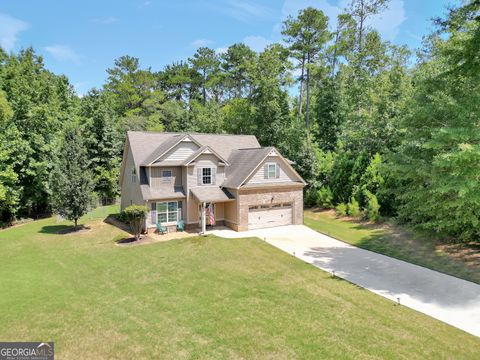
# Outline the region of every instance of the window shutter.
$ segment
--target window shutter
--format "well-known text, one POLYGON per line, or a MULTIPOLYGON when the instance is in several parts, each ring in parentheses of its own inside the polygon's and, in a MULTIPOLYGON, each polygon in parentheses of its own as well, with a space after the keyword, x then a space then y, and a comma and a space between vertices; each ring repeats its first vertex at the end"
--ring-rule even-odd
POLYGON ((265 164, 264 167, 264 179, 268 179, 268 164, 265 164))
POLYGON ((278 164, 276 164, 276 178, 278 179, 280 176, 280 168, 278 164))
POLYGON ((216 168, 211 168, 211 178, 212 182, 211 180, 212 185, 215 185, 216 183, 216 168))
POLYGON ((156 206, 156 202, 152 202, 151 205, 151 222, 152 224, 156 224, 157 222, 157 215, 156 206))
POLYGON ((197 168, 197 185, 201 185, 203 184, 202 179, 202 168, 197 168))

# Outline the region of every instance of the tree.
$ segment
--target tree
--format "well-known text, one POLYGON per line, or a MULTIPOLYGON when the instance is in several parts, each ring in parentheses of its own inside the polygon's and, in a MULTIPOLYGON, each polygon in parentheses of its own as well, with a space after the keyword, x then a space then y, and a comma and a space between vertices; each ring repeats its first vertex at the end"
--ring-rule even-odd
POLYGON ((127 220, 134 234, 136 242, 140 239, 141 233, 145 224, 145 220, 148 210, 146 206, 136 205, 132 205, 125 208, 124 213, 127 220))
MULTIPOLYGON (((210 90, 214 90, 219 81, 220 67, 220 61, 215 51, 207 47, 200 47, 189 61, 195 71, 199 72, 201 76, 200 81, 200 86, 202 90, 202 102, 204 106, 207 101, 207 95, 210 90)), ((218 91, 214 91, 215 99, 218 103, 220 95, 218 91)))
POLYGON ((87 151, 83 143, 82 134, 79 128, 74 125, 68 125, 65 130, 59 148, 56 161, 50 178, 52 198, 52 207, 58 214, 69 220, 74 222, 76 230, 78 219, 88 211, 91 205, 92 201, 93 184, 91 172, 88 165, 87 151))
POLYGON ((388 4, 389 0, 352 0, 349 6, 349 12, 351 16, 355 19, 357 26, 357 37, 356 35, 357 43, 357 48, 359 52, 362 52, 363 46, 364 35, 367 29, 367 19, 372 16, 380 13, 386 9, 388 4))
POLYGON ((111 96, 107 93, 92 89, 81 99, 80 112, 84 130, 83 134, 91 169, 94 175, 94 189, 100 198, 103 204, 108 204, 113 202, 118 194, 118 175, 119 171, 122 147, 123 132, 121 133, 118 124, 118 119, 113 109, 111 96))
POLYGON ((297 18, 290 17, 284 22, 282 34, 286 36, 285 40, 290 46, 291 53, 299 62, 299 66, 301 69, 300 82, 299 107, 298 116, 300 117, 301 113, 303 90, 303 84, 306 69, 306 116, 305 121, 307 130, 309 130, 310 85, 310 75, 311 65, 315 60, 318 54, 323 50, 326 43, 332 37, 328 29, 328 17, 320 10, 310 7, 300 11, 297 18))
POLYGON ((115 100, 113 104, 118 115, 121 116, 135 115, 139 110, 144 102, 150 95, 157 85, 155 76, 149 69, 145 70, 140 69, 139 59, 126 55, 119 58, 114 61, 114 68, 107 69, 108 77, 107 83, 103 86, 105 90, 113 95, 115 100))
POLYGON ((401 124, 403 135, 403 140, 389 160, 388 165, 390 176, 398 179, 395 191, 399 217, 424 229, 454 236, 461 240, 468 241, 480 239, 480 169, 478 165, 480 161, 480 83, 478 75, 480 68, 477 55, 471 57, 470 48, 476 46, 480 32, 480 23, 478 19, 479 3, 474 0, 450 12, 444 23, 453 24, 440 29, 440 34, 431 36, 414 76, 416 86, 413 96, 407 105, 410 111, 405 114, 401 124))
POLYGON ((224 72, 224 85, 231 97, 238 98, 251 95, 252 88, 251 87, 252 80, 251 71, 250 71, 253 64, 256 60, 256 53, 243 43, 238 43, 229 47, 226 52, 221 55, 222 63, 221 65, 224 72))

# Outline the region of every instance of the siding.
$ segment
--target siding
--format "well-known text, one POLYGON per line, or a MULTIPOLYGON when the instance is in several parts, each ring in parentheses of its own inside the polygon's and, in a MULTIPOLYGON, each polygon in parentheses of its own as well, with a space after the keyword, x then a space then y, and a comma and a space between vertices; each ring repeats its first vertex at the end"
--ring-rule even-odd
POLYGON ((188 177, 187 175, 188 186, 190 189, 199 186, 209 186, 207 185, 199 185, 197 179, 197 169, 204 167, 211 167, 216 168, 216 184, 213 186, 218 186, 222 184, 224 180, 225 176, 225 166, 218 166, 218 159, 215 155, 209 154, 202 154, 195 160, 195 164, 193 167, 191 166, 188 167, 188 177))
POLYGON ((182 185, 182 167, 151 167, 150 170, 150 181, 149 181, 151 188, 156 188, 178 186, 182 185), (165 170, 172 170, 172 176, 171 181, 167 183, 163 182, 162 173, 165 170))
POLYGON ((139 170, 137 167, 137 179, 136 183, 132 183, 131 178, 131 169, 134 165, 131 149, 129 144, 126 148, 127 153, 123 177, 121 187, 121 210, 123 211, 124 209, 132 204, 139 205, 144 205, 145 203, 142 196, 140 188, 140 181, 139 170))
POLYGON ((281 182, 283 183, 288 182, 298 182, 298 180, 294 173, 286 165, 286 164, 277 157, 267 157, 265 161, 262 163, 257 171, 247 182, 249 184, 270 183, 281 182), (265 163, 276 163, 279 168, 279 178, 265 179, 265 172, 264 174, 265 163))
POLYGON ((182 142, 176 146, 163 156, 162 156, 161 160, 168 161, 182 161, 186 159, 191 155, 199 148, 195 143, 191 142, 182 142))

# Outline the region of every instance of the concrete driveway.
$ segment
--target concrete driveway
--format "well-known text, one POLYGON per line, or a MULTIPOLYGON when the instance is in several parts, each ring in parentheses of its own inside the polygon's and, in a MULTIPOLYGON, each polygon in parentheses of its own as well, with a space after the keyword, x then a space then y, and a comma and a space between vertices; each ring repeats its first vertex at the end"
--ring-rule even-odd
POLYGON ((397 302, 399 298, 401 304, 421 312, 472 334, 480 337, 480 285, 386 256, 355 247, 322 234, 302 225, 292 225, 273 228, 236 232, 226 229, 215 230, 210 232, 218 236, 228 238, 251 237, 258 237, 276 247, 299 258, 304 261, 326 271, 333 272, 338 276, 391 300, 397 302))

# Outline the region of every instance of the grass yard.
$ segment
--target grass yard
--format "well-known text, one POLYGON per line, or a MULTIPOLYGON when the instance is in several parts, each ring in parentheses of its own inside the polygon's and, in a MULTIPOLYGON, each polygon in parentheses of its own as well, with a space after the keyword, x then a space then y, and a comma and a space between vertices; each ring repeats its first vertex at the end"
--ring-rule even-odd
POLYGON ((101 221, 108 213, 116 211, 115 206, 95 210, 82 221, 91 229, 79 233, 57 234, 67 228, 66 223, 56 224, 54 218, 42 220, 0 232, 0 253, 2 257, 0 269, 0 340, 5 341, 55 341, 57 359, 159 358, 164 359, 285 359, 290 358, 313 359, 337 358, 346 359, 386 358, 393 359, 478 359, 480 339, 345 282, 300 261, 255 238, 223 239, 211 236, 191 238, 126 248, 114 245, 114 240, 124 235, 122 231, 101 221))
POLYGON ((315 230, 359 247, 413 263, 442 272, 480 284, 480 244, 450 244, 436 240, 429 236, 398 225, 390 224, 381 224, 377 225, 345 218, 341 219, 336 218, 333 211, 322 211, 314 209, 304 211, 304 224, 315 230))

